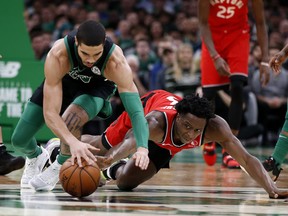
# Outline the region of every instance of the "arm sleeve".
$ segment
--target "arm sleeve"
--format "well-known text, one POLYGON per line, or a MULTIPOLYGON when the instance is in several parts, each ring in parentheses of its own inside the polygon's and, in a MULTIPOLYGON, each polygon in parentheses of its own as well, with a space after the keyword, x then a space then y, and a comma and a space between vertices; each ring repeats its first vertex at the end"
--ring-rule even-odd
POLYGON ((141 147, 148 148, 148 141, 149 135, 148 124, 144 116, 144 112, 140 98, 138 93, 130 92, 124 92, 119 94, 123 104, 130 118, 132 123, 133 131, 136 141, 137 147, 141 147))

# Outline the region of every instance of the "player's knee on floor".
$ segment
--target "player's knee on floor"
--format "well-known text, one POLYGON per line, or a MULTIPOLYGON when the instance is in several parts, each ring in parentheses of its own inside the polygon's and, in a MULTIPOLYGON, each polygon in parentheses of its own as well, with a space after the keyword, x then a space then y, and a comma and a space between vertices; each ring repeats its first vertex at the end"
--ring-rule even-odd
POLYGON ((124 166, 118 168, 116 176, 117 182, 117 187, 121 190, 126 191, 130 191, 137 187, 140 183, 138 183, 138 180, 134 177, 139 178, 140 176, 138 173, 137 176, 133 175, 130 171, 126 169, 125 171, 124 166))
POLYGON ((122 173, 123 174, 118 175, 117 178, 117 187, 121 190, 126 191, 130 191, 139 186, 140 184, 144 182, 146 178, 141 176, 141 174, 139 173, 135 173, 135 175, 131 175, 122 173))
POLYGON ((124 183, 118 183, 118 180, 117 182, 117 188, 118 186, 119 190, 126 191, 130 191, 137 187, 139 185, 129 185, 126 183, 122 184, 124 183))
POLYGON ((128 170, 127 167, 123 167, 123 165, 120 169, 118 169, 117 175, 116 180, 117 178, 117 185, 120 190, 124 190, 127 191, 132 190, 137 187, 141 184, 150 179, 157 173, 155 168, 152 169, 150 165, 150 167, 148 166, 147 170, 141 170, 138 166, 137 168, 128 170), (124 169, 120 170, 122 167, 124 169))

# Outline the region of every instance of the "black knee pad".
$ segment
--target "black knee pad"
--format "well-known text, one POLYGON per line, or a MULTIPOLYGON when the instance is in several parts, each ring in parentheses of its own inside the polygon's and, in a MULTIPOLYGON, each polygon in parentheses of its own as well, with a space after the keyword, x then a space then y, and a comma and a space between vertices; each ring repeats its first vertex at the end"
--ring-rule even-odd
POLYGON ((207 98, 209 101, 213 101, 215 99, 217 92, 218 89, 211 87, 213 88, 203 88, 203 97, 207 98))
POLYGON ((231 128, 232 129, 239 130, 241 125, 243 108, 244 95, 243 90, 245 83, 245 79, 243 79, 240 77, 236 78, 236 77, 233 79, 231 79, 231 84, 230 95, 232 100, 231 101, 228 117, 228 122, 231 128))
POLYGON ((233 98, 235 99, 239 98, 239 96, 243 99, 244 95, 243 94, 243 90, 245 83, 245 81, 241 79, 231 79, 231 90, 230 88, 231 93, 231 97, 235 97, 233 98))

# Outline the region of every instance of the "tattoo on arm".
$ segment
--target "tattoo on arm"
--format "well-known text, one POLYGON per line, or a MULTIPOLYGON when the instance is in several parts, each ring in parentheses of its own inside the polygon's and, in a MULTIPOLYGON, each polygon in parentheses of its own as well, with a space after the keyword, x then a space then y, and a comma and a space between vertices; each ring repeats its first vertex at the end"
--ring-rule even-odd
POLYGON ((76 114, 78 113, 69 113, 67 117, 64 120, 69 130, 75 137, 79 139, 81 135, 82 129, 84 123, 82 122, 81 117, 76 114))
POLYGON ((61 142, 61 153, 65 155, 71 155, 71 154, 70 150, 69 145, 65 144, 66 143, 61 142))
MULTIPOLYGON (((78 139, 80 139, 82 130, 82 128, 84 124, 80 116, 76 113, 74 112, 75 113, 70 113, 66 116, 64 118, 65 123, 70 132, 78 139)), ((65 143, 61 143, 61 153, 64 154, 69 155, 71 154, 69 145, 65 143)))

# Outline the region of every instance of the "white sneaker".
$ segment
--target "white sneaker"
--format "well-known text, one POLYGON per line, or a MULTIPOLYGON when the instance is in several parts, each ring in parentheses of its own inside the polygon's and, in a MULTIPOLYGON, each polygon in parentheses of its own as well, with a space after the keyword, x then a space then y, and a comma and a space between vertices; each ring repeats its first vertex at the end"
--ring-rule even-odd
POLYGON ((25 167, 21 180, 21 187, 24 188, 30 188, 29 183, 29 182, 32 178, 40 173, 49 159, 49 155, 48 151, 41 146, 42 153, 35 158, 29 159, 30 158, 26 157, 25 167))
POLYGON ((29 183, 31 187, 35 189, 37 191, 48 191, 53 190, 59 180, 59 174, 61 166, 56 159, 52 164, 41 173, 31 179, 29 183))
POLYGON ((48 166, 52 164, 56 159, 56 158, 59 153, 60 149, 60 139, 58 138, 53 138, 49 140, 44 147, 48 152, 50 156, 49 161, 49 162, 48 166))

